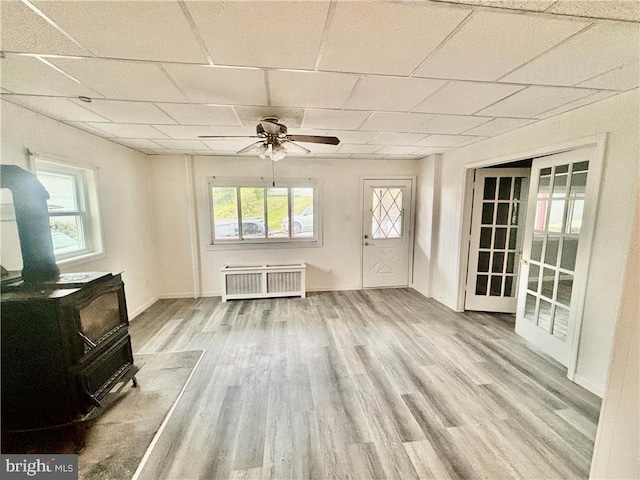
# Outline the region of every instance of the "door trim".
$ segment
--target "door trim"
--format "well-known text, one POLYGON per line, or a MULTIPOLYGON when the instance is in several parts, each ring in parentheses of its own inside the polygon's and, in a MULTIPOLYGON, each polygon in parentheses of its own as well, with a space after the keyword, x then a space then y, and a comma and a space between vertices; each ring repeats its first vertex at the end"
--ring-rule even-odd
POLYGON ((362 242, 362 233, 364 230, 364 217, 363 213, 364 207, 364 192, 366 180, 411 180, 411 194, 410 198, 411 212, 409 220, 408 233, 409 237, 408 256, 408 287, 413 287, 414 240, 415 230, 416 201, 417 175, 385 174, 383 175, 361 175, 359 190, 360 202, 359 217, 360 215, 358 241, 360 243, 359 254, 359 271, 358 288, 363 290, 363 266, 364 264, 362 242))
MULTIPOLYGON (((460 222, 461 239, 459 256, 460 260, 458 274, 458 311, 464 311, 464 304, 469 254, 469 249, 471 226, 471 208, 473 197, 473 181, 475 169, 564 152, 589 147, 596 147, 593 162, 593 169, 589 171, 595 180, 594 195, 588 198, 596 201, 593 224, 587 226, 589 235, 585 237, 585 253, 584 258, 588 261, 585 271, 587 281, 592 257, 593 235, 598 218, 599 210, 598 201, 602 187, 602 174, 604 163, 606 159, 607 133, 603 133, 550 145, 536 148, 513 154, 489 158, 465 164, 465 176, 464 189, 462 198, 464 209, 460 222)), ((576 308, 576 319, 573 333, 576 340, 572 346, 567 371, 567 378, 578 383, 580 377, 576 375, 577 364, 587 282, 585 281, 576 308)))

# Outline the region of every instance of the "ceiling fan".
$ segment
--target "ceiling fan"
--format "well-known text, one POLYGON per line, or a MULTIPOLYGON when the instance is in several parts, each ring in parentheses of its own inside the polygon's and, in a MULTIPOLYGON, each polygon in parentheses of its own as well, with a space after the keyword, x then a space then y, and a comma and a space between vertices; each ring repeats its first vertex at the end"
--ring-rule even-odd
POLYGON ((294 142, 327 144, 330 145, 338 145, 340 141, 337 137, 305 135, 288 135, 287 128, 284 124, 279 123, 278 119, 273 117, 263 118, 257 125, 256 128, 257 135, 253 136, 224 136, 202 135, 197 138, 216 138, 220 139, 233 138, 260 138, 260 140, 244 148, 237 152, 239 154, 248 153, 254 151, 258 153, 261 158, 269 158, 274 161, 282 160, 287 154, 305 154, 310 153, 310 150, 294 142))

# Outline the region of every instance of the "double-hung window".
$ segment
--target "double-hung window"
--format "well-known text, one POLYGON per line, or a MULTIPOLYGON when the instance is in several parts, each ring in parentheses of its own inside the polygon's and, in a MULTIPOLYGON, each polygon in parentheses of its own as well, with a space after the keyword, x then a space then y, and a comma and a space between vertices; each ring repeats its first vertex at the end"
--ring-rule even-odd
POLYGON ((289 243, 310 244, 317 244, 320 237, 320 219, 316 183, 312 180, 290 180, 280 183, 275 187, 261 179, 231 179, 215 178, 210 180, 209 187, 211 214, 211 245, 267 244, 289 243))
POLYGON ((90 257, 102 253, 102 246, 94 169, 59 162, 51 159, 41 157, 34 154, 31 159, 37 178, 47 191, 50 197, 47 202, 54 252, 57 261, 70 261, 86 257, 90 257))

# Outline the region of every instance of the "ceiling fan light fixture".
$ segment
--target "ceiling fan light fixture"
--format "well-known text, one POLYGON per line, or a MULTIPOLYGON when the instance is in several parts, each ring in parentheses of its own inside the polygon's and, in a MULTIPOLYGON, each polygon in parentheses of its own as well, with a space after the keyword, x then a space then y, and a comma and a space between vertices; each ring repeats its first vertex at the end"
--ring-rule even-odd
POLYGON ((280 144, 277 144, 273 149, 270 156, 273 161, 278 161, 286 157, 286 151, 284 147, 280 144))
POLYGON ((269 154, 270 156, 270 145, 264 144, 264 143, 257 148, 257 149, 259 156, 261 159, 265 159, 269 154))

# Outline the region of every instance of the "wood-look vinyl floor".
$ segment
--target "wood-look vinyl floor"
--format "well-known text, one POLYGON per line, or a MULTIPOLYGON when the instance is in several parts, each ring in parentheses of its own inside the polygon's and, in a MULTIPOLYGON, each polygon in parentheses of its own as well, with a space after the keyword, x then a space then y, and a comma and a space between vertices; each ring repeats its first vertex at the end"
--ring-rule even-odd
POLYGON ((298 298, 220 302, 219 298, 160 300, 132 322, 131 332, 136 353, 203 349, 207 351, 140 473, 140 479, 200 479, 415 478, 588 478, 600 399, 565 378, 565 370, 532 352, 514 332, 513 317, 478 313, 456 313, 408 288, 311 294, 307 299, 298 298))

